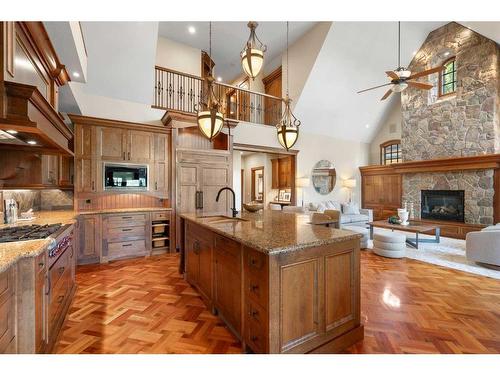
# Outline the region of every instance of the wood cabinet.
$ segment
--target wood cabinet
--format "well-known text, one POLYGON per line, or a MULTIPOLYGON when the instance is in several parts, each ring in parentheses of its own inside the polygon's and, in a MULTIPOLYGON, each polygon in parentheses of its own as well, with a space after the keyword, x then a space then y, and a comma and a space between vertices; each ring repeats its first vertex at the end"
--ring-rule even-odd
POLYGON ((271 160, 272 166, 272 189, 278 189, 293 188, 295 184, 295 173, 294 156, 289 156, 285 157, 271 160))
POLYGON ((169 196, 170 185, 169 170, 169 136, 166 134, 155 134, 153 141, 153 154, 154 160, 152 174, 154 180, 154 184, 152 184, 154 191, 165 197, 169 196))
POLYGON ((11 267, 0 273, 0 353, 15 353, 15 306, 14 267, 11 267))
POLYGON ((57 186, 59 183, 59 155, 41 155, 42 175, 42 184, 48 186, 57 186))
POLYGON ((241 245, 237 242, 216 234, 214 236, 214 270, 213 274, 214 280, 214 292, 213 299, 214 305, 218 312, 224 317, 226 321, 237 335, 241 337, 242 331, 242 318, 241 314, 242 308, 241 304, 242 300, 241 286, 242 284, 241 255, 241 245))
POLYGON ((102 160, 111 161, 121 161, 143 163, 150 163, 153 159, 153 135, 148 132, 136 130, 130 130, 117 127, 97 127, 97 133, 99 149, 98 155, 102 160))
POLYGON ((76 235, 77 253, 77 260, 78 264, 100 263, 101 257, 101 216, 97 214, 95 215, 79 215, 77 221, 77 231, 76 235))
POLYGON ((61 187, 67 187, 71 188, 74 184, 74 158, 66 156, 59 155, 59 180, 58 185, 61 187))
POLYGON ((362 208, 373 209, 374 220, 382 220, 394 215, 397 215, 397 208, 401 208, 402 186, 402 179, 400 174, 362 175, 362 208))
POLYGON ((215 309, 226 323, 241 340, 247 349, 257 353, 277 353, 336 352, 351 345, 363 337, 363 328, 360 323, 360 298, 359 243, 357 239, 294 251, 269 255, 214 232, 190 220, 183 219, 186 280, 198 290, 209 307, 215 309), (207 293, 212 289, 212 295, 207 293), (206 258, 202 255, 205 250, 206 258))
POLYGON ((44 352, 49 339, 48 332, 48 306, 47 293, 49 292, 48 287, 48 274, 47 253, 45 252, 37 257, 34 265, 36 274, 35 281, 35 348, 37 353, 42 353, 44 352))
MULTIPOLYGON (((266 94, 274 96, 278 98, 282 98, 282 68, 281 66, 278 68, 263 79, 263 82, 266 94)), ((265 120, 264 124, 271 125, 275 125, 280 120, 281 114, 281 104, 278 100, 267 97, 264 98, 265 120)))

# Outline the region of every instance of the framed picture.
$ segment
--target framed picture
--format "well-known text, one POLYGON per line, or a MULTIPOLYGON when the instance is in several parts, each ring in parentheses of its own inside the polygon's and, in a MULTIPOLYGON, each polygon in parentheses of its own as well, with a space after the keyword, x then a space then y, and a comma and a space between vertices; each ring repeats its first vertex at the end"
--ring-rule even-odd
POLYGON ((281 200, 288 202, 292 201, 291 200, 291 192, 285 192, 283 196, 283 199, 281 200))
POLYGON ((283 201, 284 199, 284 194, 286 193, 285 190, 279 190, 278 199, 278 201, 283 201))

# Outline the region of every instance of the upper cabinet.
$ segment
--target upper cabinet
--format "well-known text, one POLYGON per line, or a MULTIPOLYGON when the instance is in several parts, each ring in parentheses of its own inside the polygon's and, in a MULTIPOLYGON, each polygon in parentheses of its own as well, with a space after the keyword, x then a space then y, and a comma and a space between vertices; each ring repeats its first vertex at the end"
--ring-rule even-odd
POLYGON ((294 170, 294 164, 292 156, 285 157, 271 160, 272 166, 272 189, 289 188, 293 187, 295 171, 294 170))
POLYGON ((110 127, 97 127, 99 150, 99 156, 102 160, 111 161, 119 161, 143 163, 148 163, 153 160, 153 135, 149 132, 110 127))

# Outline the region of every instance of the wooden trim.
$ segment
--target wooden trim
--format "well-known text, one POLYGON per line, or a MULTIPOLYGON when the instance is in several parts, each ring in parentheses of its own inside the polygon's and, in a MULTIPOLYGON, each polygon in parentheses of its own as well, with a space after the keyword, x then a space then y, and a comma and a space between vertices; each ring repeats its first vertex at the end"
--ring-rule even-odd
POLYGON ((202 81, 203 79, 199 76, 198 76, 183 72, 168 68, 163 67, 161 66, 155 65, 155 69, 163 71, 180 75, 195 79, 202 81))
POLYGON ((59 86, 66 84, 70 79, 69 75, 66 70, 65 66, 60 62, 58 57, 42 22, 18 22, 19 26, 27 36, 39 55, 44 66, 59 86))
POLYGON ((5 21, 5 45, 6 49, 5 53, 6 63, 6 71, 14 78, 14 68, 15 44, 16 46, 15 39, 15 23, 11 21, 5 21))
POLYGON ((159 133, 169 133, 172 131, 164 127, 141 123, 137 123, 119 120, 108 119, 77 115, 73 114, 68 114, 68 116, 74 124, 80 124, 90 126, 95 126, 116 127, 135 130, 148 131, 159 133))
POLYGON ((280 66, 277 68, 265 77, 262 80, 263 84, 266 85, 282 75, 282 66, 280 66))
POLYGON ((456 85, 458 82, 458 78, 457 76, 457 81, 455 83, 455 90, 452 92, 445 94, 442 93, 442 76, 444 72, 444 68, 446 64, 453 60, 455 61, 455 72, 457 72, 456 65, 456 56, 452 56, 446 60, 441 64, 442 69, 439 73, 438 84, 438 98, 446 97, 452 95, 456 94, 456 85))
POLYGON ((288 155, 297 155, 299 152, 299 150, 292 150, 286 151, 285 149, 273 147, 266 146, 254 145, 239 143, 235 143, 234 142, 233 147, 234 150, 245 151, 262 152, 271 154, 288 155))
POLYGON ((490 154, 486 155, 465 157, 458 157, 437 159, 418 161, 405 162, 394 164, 358 167, 362 175, 389 174, 418 173, 422 172, 427 173, 452 171, 467 170, 496 169, 500 168, 500 154, 490 154))

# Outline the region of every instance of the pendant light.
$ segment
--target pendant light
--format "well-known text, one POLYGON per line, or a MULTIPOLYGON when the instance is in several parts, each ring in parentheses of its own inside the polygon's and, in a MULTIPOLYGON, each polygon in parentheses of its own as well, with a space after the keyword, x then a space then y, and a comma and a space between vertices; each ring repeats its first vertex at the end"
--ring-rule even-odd
MULTIPOLYGON (((205 78, 207 90, 206 99, 201 101, 197 106, 197 120, 199 129, 202 134, 211 141, 219 134, 224 124, 224 117, 220 110, 220 104, 215 94, 213 86, 214 82, 213 71, 213 66, 211 63, 209 75, 205 78)), ((209 22, 209 61, 211 61, 211 51, 212 27, 211 22, 209 22)))
POLYGON ((258 23, 254 21, 250 21, 247 25, 250 29, 250 34, 249 38, 240 54, 241 58, 241 62, 244 73, 249 77, 253 79, 259 74, 263 66, 264 58, 264 53, 268 47, 262 43, 256 35, 255 31, 258 25, 258 23))
POLYGON ((288 151, 297 141, 299 133, 299 127, 301 123, 292 112, 291 107, 291 100, 289 96, 289 55, 288 51, 289 39, 289 22, 287 22, 287 36, 286 63, 287 67, 286 72, 286 96, 283 100, 285 105, 284 112, 280 121, 276 126, 278 140, 282 147, 288 151))

